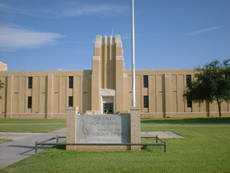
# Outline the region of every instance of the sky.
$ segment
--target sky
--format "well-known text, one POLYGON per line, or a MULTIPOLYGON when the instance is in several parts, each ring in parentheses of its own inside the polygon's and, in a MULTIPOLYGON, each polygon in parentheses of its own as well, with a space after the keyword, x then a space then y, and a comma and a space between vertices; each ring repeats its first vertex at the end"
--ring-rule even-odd
MULTIPOLYGON (((125 67, 130 69, 131 55, 131 0, 0 0, 0 60, 8 64, 8 69, 12 71, 38 71, 71 70, 90 69, 93 51, 93 43, 97 34, 106 35, 121 35, 123 43, 124 51, 125 67)), ((190 69, 209 62, 215 59, 221 60, 230 58, 230 0, 136 0, 136 63, 137 69, 190 69)))

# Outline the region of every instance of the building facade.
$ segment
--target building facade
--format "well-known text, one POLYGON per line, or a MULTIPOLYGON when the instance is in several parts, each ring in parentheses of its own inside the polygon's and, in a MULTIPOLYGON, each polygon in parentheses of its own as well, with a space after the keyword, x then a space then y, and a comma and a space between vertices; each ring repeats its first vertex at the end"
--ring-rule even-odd
MULTIPOLYGON (((101 36, 97 36, 94 45, 94 49, 92 61, 92 70, 68 71, 42 72, 11 72, 0 66, 0 80, 4 83, 4 87, 0 91, 0 117, 17 118, 64 118, 67 114, 67 107, 73 107, 78 109, 80 113, 95 113, 93 114, 103 113, 107 114, 119 112, 129 112, 131 105, 131 98, 132 94, 131 83, 131 70, 124 69, 124 60, 122 42, 119 36, 113 37, 101 36)), ((204 103, 194 103, 187 99, 184 95, 187 85, 192 79, 195 73, 191 70, 136 70, 136 98, 137 106, 142 116, 152 117, 173 116, 206 116, 206 107, 204 103)), ((222 103, 222 109, 223 115, 230 115, 230 103, 222 103)), ((211 115, 218 115, 217 103, 210 104, 211 115)))

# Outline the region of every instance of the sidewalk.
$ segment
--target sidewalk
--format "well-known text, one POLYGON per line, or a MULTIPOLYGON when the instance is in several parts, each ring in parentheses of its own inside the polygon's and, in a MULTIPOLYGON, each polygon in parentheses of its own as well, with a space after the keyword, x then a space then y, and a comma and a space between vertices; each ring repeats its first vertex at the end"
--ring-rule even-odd
POLYGON ((56 136, 56 135, 65 136, 66 130, 67 129, 61 129, 52 132, 46 133, 32 133, 28 134, 18 133, 18 137, 19 135, 20 137, 14 139, 13 141, 7 142, 0 144, 0 169, 8 166, 18 161, 30 156, 34 154, 34 150, 32 150, 34 146, 35 142, 35 141, 39 141, 43 140, 56 136))

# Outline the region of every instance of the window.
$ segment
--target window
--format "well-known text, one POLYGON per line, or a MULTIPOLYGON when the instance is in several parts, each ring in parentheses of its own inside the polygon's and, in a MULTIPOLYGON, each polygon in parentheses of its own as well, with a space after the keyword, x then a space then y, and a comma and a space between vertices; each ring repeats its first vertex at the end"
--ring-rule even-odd
POLYGON ((73 107, 73 96, 69 96, 68 99, 68 107, 73 107))
POLYGON ((73 76, 69 76, 69 88, 72 89, 73 89, 73 86, 74 80, 73 76))
POLYGON ((187 88, 190 84, 191 86, 192 79, 191 75, 186 75, 186 82, 187 88))
POLYGON ((28 77, 28 89, 32 89, 33 83, 33 77, 28 77))
POLYGON ((143 78, 143 82, 144 88, 148 88, 148 75, 144 75, 143 78))
MULTIPOLYGON (((192 78, 191 75, 186 75, 186 84, 188 88, 190 86, 192 82, 192 78)), ((187 107, 192 108, 192 99, 191 98, 187 96, 186 100, 187 98, 187 107)))
POLYGON ((27 105, 28 109, 31 109, 32 107, 32 96, 28 96, 28 100, 27 105))
POLYGON ((149 108, 149 96, 144 96, 144 108, 149 108))

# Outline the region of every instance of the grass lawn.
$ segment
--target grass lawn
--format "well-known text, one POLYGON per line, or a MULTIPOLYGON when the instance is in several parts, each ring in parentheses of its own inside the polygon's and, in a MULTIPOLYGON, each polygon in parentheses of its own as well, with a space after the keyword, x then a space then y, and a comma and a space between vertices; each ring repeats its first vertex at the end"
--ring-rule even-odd
POLYGON ((47 132, 65 127, 65 120, 61 120, 45 119, 0 119, 0 132, 47 132))
POLYGON ((194 172, 207 173, 230 173, 230 118, 212 119, 205 119, 169 120, 164 121, 160 120, 142 120, 142 129, 150 131, 153 130, 171 130, 185 137, 182 139, 171 139, 167 141, 167 154, 158 148, 135 152, 105 152, 101 153, 75 152, 69 152, 59 149, 50 149, 19 162, 3 170, 4 173, 39 173, 43 172, 50 173, 71 173, 75 172, 86 173, 117 173, 121 172, 130 173, 157 173, 161 172, 166 173, 190 173, 194 172))
POLYGON ((0 138, 0 144, 5 142, 10 141, 10 140, 2 138, 0 138))

